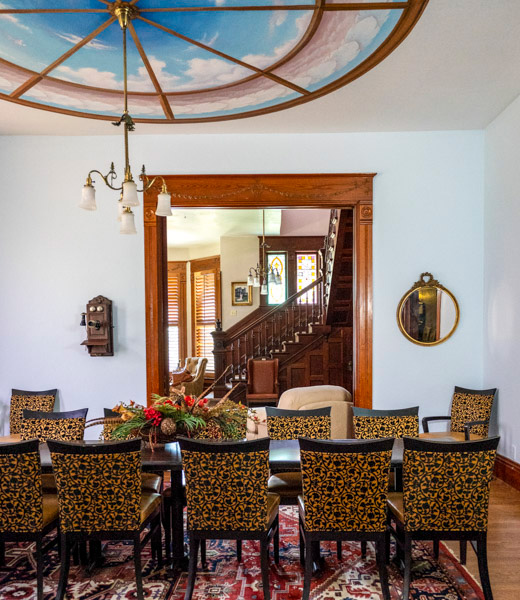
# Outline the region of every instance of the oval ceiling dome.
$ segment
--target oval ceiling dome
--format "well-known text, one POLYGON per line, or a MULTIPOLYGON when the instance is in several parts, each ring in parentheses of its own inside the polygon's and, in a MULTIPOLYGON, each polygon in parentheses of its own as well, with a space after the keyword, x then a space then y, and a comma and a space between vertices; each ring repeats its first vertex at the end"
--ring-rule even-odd
MULTIPOLYGON (((127 3, 135 8, 128 30, 128 102, 130 111, 136 122, 198 122, 241 118, 284 109, 319 97, 348 83, 363 74, 383 60, 410 32, 425 8, 427 0, 334 1, 328 0, 134 0, 127 3)), ((121 3, 98 0, 4 0, 0 7, 0 99, 47 110, 84 117, 112 120, 121 114, 123 103, 122 33, 113 10, 121 3)))

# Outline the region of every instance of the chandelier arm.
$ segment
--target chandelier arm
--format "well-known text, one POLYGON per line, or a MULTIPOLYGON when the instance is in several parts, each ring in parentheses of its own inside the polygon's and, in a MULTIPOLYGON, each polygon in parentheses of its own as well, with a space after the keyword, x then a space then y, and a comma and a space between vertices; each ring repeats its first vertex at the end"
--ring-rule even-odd
POLYGON ((92 181, 91 175, 94 173, 98 174, 103 180, 105 184, 110 188, 115 191, 120 191, 123 189, 122 186, 118 187, 114 187, 109 181, 109 176, 112 181, 117 177, 116 173, 111 169, 105 176, 98 170, 94 169, 89 171, 87 179, 87 185, 90 180, 90 185, 92 181))
POLYGON ((151 188, 155 183, 155 182, 160 180, 162 183, 162 188, 161 193, 168 193, 166 183, 164 177, 159 175, 154 177, 150 179, 143 170, 139 178, 143 183, 143 188, 140 190, 136 190, 139 192, 145 192, 151 188))

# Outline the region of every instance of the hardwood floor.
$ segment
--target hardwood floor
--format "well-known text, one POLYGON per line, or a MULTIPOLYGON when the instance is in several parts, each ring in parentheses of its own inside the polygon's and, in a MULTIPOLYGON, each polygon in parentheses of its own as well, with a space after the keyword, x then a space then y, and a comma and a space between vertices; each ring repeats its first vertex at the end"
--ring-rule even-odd
MULTIPOLYGON (((489 518, 488 543, 488 554, 489 570, 494 600, 518 600, 520 596, 520 492, 501 481, 497 479, 492 482, 489 518)), ((466 566, 479 582, 478 567, 475 553, 468 544, 467 561, 466 566)), ((444 542, 457 556, 459 556, 459 542, 444 542)))

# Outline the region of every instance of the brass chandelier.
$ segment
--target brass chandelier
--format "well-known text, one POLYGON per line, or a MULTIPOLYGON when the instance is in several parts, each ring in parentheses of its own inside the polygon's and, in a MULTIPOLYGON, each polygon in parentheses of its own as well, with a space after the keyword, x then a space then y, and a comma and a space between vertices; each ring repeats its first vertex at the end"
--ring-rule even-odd
POLYGON ((151 179, 147 176, 144 164, 139 178, 143 183, 143 188, 139 190, 133 179, 129 159, 128 132, 135 130, 135 124, 128 110, 127 69, 127 55, 126 34, 129 21, 137 16, 138 10, 130 3, 116 1, 112 6, 111 12, 117 17, 123 34, 123 68, 124 90, 124 111, 119 121, 111 123, 116 126, 124 125, 124 145, 125 163, 124 180, 121 186, 117 187, 113 184, 117 178, 113 161, 110 165, 110 169, 106 175, 95 169, 89 171, 82 193, 82 197, 79 207, 88 210, 96 210, 95 192, 92 177, 94 173, 99 175, 107 186, 113 190, 121 192, 118 203, 118 219, 121 223, 120 234, 137 234, 132 207, 139 206, 138 193, 148 191, 158 180, 162 181, 162 187, 159 194, 155 215, 164 217, 171 216, 171 196, 168 191, 164 178, 160 175, 151 179))
POLYGON ((268 295, 268 283, 270 282, 276 285, 281 285, 282 281, 281 276, 277 268, 273 268, 272 265, 266 264, 266 249, 270 247, 265 240, 265 210, 262 210, 262 243, 260 244, 261 252, 261 262, 255 267, 250 268, 247 280, 247 284, 260 289, 260 295, 268 295))

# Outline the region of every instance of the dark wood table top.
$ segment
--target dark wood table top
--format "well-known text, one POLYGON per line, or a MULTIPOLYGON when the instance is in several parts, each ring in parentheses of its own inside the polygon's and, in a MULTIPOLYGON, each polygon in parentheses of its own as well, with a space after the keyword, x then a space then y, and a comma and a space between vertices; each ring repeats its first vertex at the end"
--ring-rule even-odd
MULTIPOLYGON (((161 470, 178 471, 182 470, 182 462, 180 449, 178 443, 174 442, 155 448, 153 452, 148 448, 142 448, 142 465, 145 470, 161 470)), ((300 454, 298 440, 270 440, 270 468, 278 470, 298 470, 300 466, 300 454)), ((432 432, 420 434, 420 438, 440 441, 453 442, 464 441, 464 434, 453 432, 432 432)), ((403 444, 402 439, 396 439, 394 443, 391 464, 394 468, 402 465, 403 457, 403 444)), ((40 449, 42 468, 47 469, 51 467, 51 459, 47 444, 41 444, 40 449)), ((20 441, 20 435, 0 437, 0 443, 6 443, 20 441)), ((84 444, 100 443, 95 441, 84 441, 84 444)), ((472 435, 472 439, 480 439, 480 436, 472 435)), ((345 440, 346 443, 353 440, 345 440)))

